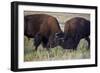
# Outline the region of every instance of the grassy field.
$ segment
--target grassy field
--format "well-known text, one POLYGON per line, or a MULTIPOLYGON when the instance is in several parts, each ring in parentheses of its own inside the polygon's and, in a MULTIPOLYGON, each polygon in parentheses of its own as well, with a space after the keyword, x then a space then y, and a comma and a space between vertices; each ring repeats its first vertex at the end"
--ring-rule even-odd
POLYGON ((90 49, 87 48, 88 44, 86 40, 82 39, 79 44, 77 48, 77 50, 72 50, 64 49, 59 46, 58 46, 54 48, 50 48, 49 52, 48 49, 47 51, 45 47, 44 49, 41 45, 39 46, 37 51, 34 50, 34 46, 33 43, 34 43, 33 39, 30 39, 30 40, 26 37, 24 37, 24 60, 25 62, 30 61, 42 61, 53 60, 57 60, 72 59, 85 59, 90 58, 90 49))

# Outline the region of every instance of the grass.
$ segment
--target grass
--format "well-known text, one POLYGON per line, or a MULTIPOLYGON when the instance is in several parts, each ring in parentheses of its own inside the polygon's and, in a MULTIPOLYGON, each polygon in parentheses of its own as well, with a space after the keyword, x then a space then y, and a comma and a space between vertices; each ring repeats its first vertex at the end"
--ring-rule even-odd
POLYGON ((50 48, 49 52, 45 47, 44 49, 41 45, 39 46, 37 51, 33 49, 35 48, 34 47, 33 43, 34 43, 33 39, 31 39, 29 40, 25 35, 24 40, 24 59, 25 63, 27 61, 41 61, 54 60, 58 60, 73 59, 85 59, 90 58, 90 49, 87 48, 88 44, 86 40, 82 39, 79 44, 77 48, 77 50, 73 50, 63 49, 62 47, 58 46, 54 48, 50 48))

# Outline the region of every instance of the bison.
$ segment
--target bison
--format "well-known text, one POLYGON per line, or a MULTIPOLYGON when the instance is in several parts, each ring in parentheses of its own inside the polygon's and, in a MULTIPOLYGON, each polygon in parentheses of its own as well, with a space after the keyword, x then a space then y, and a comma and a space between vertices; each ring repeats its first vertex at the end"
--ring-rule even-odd
POLYGON ((64 33, 57 33, 56 36, 57 36, 56 40, 60 46, 61 45, 64 49, 76 49, 80 40, 83 38, 85 38, 88 42, 88 49, 90 45, 90 38, 89 40, 90 32, 90 21, 84 18, 80 17, 75 17, 73 18, 72 18, 69 20, 65 22, 64 31, 64 33))
POLYGON ((24 35, 28 37, 29 38, 34 38, 34 43, 36 51, 38 47, 42 42, 43 47, 46 48, 54 47, 57 45, 53 43, 55 36, 56 33, 62 32, 58 22, 56 18, 52 16, 45 14, 32 14, 34 15, 30 15, 24 16, 24 35))

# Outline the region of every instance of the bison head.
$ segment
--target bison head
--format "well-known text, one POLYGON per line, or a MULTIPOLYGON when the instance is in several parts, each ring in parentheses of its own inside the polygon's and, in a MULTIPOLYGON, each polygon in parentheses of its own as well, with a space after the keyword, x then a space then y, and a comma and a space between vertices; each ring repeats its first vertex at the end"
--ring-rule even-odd
POLYGON ((73 49, 77 47, 77 43, 80 41, 77 40, 73 37, 72 37, 65 33, 61 32, 60 33, 56 33, 55 36, 55 41, 54 41, 57 46, 59 45, 60 46, 65 49, 73 49))
POLYGON ((63 47, 64 42, 65 38, 63 37, 65 36, 63 32, 57 32, 59 33, 55 33, 54 40, 55 44, 58 46, 59 44, 59 46, 63 47))

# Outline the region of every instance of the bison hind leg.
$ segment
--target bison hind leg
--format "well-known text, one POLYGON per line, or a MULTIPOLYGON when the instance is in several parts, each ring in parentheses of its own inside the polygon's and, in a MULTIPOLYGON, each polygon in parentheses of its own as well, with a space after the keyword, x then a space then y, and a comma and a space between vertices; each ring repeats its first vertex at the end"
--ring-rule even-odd
POLYGON ((90 48, 90 38, 88 37, 84 38, 87 40, 88 44, 88 48, 90 48))

